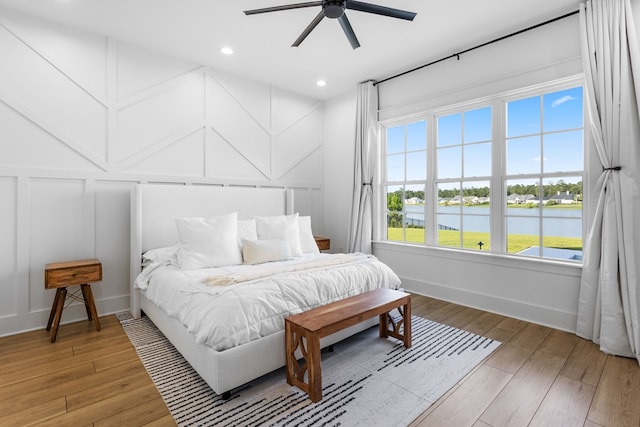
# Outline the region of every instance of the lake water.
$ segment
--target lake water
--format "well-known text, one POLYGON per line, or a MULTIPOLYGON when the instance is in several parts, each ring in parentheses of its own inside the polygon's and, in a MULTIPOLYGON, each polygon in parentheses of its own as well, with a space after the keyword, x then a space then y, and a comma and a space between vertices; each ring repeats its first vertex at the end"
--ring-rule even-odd
MULTIPOLYGON (((559 208, 547 209, 542 208, 544 236, 556 236, 582 238, 582 211, 574 209, 563 209, 559 208)), ((512 208, 507 210, 507 233, 512 234, 538 235, 540 223, 540 208, 512 208)), ((489 214, 489 207, 463 207, 463 226, 465 231, 489 232, 490 227, 489 214)), ((438 225, 444 228, 460 229, 460 206, 442 206, 437 207, 438 217, 438 225)), ((406 221, 421 226, 424 222, 424 206, 405 205, 406 221)))

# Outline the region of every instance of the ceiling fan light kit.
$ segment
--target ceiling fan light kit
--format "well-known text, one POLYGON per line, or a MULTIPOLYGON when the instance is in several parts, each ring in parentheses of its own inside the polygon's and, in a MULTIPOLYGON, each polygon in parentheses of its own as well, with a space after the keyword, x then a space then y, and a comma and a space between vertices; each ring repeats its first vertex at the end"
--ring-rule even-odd
POLYGON ((325 17, 332 19, 337 19, 353 49, 360 47, 359 42, 345 12, 346 8, 352 10, 412 21, 415 17, 416 13, 369 3, 350 0, 324 0, 318 1, 291 4, 244 11, 245 15, 249 15, 302 8, 320 6, 321 10, 295 41, 291 47, 297 47, 325 17))

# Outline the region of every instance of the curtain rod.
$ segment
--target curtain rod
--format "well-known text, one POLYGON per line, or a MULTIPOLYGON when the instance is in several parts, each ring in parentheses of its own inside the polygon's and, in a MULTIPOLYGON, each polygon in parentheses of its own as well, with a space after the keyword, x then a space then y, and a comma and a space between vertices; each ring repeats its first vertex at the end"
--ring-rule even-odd
POLYGON ((461 51, 428 63, 386 78, 380 81, 374 82, 374 86, 421 69, 449 59, 456 58, 459 60, 461 55, 480 48, 520 34, 540 27, 577 14, 580 10, 576 10, 548 20, 526 28, 517 31, 497 38, 461 51))

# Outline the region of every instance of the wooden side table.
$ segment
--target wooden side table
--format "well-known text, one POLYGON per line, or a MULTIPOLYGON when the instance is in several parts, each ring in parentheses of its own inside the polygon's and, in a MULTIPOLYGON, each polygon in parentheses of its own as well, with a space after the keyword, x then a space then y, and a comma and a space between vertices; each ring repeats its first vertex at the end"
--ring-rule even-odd
MULTIPOLYGON (((46 264, 44 274, 45 289, 56 289, 55 297, 48 321, 46 330, 49 331, 53 323, 51 338, 52 343, 56 341, 59 325, 67 294, 67 286, 79 285, 89 321, 93 321, 97 332, 101 329, 93 295, 89 283, 102 281, 102 267, 101 262, 97 259, 87 259, 85 260, 63 262, 46 264)), ((82 300, 77 292, 73 292, 68 295, 75 300, 82 300)))
POLYGON ((330 240, 328 237, 318 236, 314 236, 315 241, 320 251, 325 250, 329 250, 330 248, 330 240))

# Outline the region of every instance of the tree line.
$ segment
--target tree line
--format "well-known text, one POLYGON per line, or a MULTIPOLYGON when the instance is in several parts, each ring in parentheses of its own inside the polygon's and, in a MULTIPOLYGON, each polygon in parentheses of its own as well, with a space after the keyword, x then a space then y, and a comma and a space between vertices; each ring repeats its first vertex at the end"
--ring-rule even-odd
MULTIPOLYGON (((542 186, 542 197, 550 197, 559 193, 564 193, 568 192, 581 198, 582 194, 582 181, 575 183, 568 183, 560 180, 556 183, 552 183, 542 186)), ((451 198, 461 195, 464 197, 472 196, 481 197, 489 197, 490 193, 489 187, 471 187, 462 189, 462 195, 459 189, 438 189, 438 198, 451 198)), ((515 194, 522 195, 526 195, 530 194, 539 197, 540 186, 536 185, 530 185, 516 184, 507 186, 507 195, 515 194)), ((409 199, 415 197, 425 201, 424 191, 411 190, 407 189, 404 193, 404 198, 409 199)), ((393 198, 395 203, 400 202, 400 207, 403 196, 403 191, 402 189, 387 194, 388 203, 393 198)))

